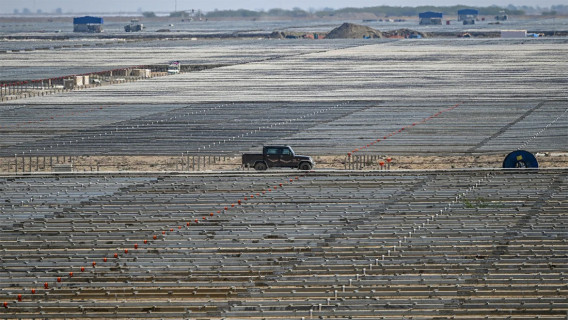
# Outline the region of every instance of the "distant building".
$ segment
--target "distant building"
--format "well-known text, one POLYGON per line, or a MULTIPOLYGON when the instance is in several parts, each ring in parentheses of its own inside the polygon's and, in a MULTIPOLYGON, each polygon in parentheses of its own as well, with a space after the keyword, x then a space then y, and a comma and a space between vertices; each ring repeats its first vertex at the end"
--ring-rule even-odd
POLYGON ((420 25, 441 25, 442 23, 443 14, 438 12, 434 12, 428 11, 429 12, 425 12, 419 13, 420 25))
POLYGON ((463 25, 470 25, 475 24, 475 20, 476 21, 479 14, 479 11, 474 9, 461 9, 463 10, 458 10, 458 21, 463 21, 463 25))
POLYGON ((73 19, 74 28, 73 31, 76 32, 82 32, 97 33, 102 32, 103 18, 97 17, 87 16, 82 17, 78 17, 73 19))

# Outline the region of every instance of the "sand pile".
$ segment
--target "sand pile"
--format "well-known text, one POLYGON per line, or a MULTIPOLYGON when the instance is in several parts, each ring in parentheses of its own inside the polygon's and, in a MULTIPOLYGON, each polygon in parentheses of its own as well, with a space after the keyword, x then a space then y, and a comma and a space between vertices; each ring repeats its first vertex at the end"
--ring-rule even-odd
POLYGON ((326 38, 331 39, 348 39, 371 38, 382 38, 382 33, 370 27, 349 23, 345 23, 340 26, 336 28, 329 32, 326 38))

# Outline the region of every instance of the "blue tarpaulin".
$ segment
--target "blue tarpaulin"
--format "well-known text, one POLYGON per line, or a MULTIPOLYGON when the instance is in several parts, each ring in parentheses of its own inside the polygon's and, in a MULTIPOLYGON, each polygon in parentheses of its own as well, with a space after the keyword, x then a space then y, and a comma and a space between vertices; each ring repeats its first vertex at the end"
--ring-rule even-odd
POLYGON ((103 24, 103 18, 99 17, 87 16, 83 16, 85 17, 78 17, 73 19, 73 24, 103 24))
POLYGON ((434 18, 440 18, 440 20, 443 16, 443 13, 438 12, 434 12, 428 11, 429 12, 425 12, 419 13, 419 18, 423 19, 434 18))
POLYGON ((474 9, 461 9, 463 10, 458 10, 458 15, 478 15, 479 13, 479 11, 474 9))

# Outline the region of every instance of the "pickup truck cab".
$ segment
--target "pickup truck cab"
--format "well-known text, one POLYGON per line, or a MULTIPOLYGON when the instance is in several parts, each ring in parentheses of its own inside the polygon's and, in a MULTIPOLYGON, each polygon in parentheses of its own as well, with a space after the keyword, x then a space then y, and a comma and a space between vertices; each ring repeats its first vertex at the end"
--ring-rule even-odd
POLYGON ((311 170, 315 164, 310 156, 296 155, 290 146, 263 146, 263 154, 242 154, 242 165, 245 167, 251 167, 257 170, 265 170, 268 168, 297 168, 301 170, 311 170))

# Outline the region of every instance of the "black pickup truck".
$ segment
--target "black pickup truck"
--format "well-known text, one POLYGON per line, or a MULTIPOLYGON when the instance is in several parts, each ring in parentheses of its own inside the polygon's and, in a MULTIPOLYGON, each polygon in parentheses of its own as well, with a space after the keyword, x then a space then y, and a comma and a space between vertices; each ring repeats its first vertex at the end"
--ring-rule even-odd
POLYGON ((263 146, 263 154, 242 154, 242 165, 245 167, 251 167, 257 170, 265 170, 268 168, 278 167, 293 168, 297 168, 301 170, 311 170, 315 164, 310 156, 296 155, 290 146, 263 146))

